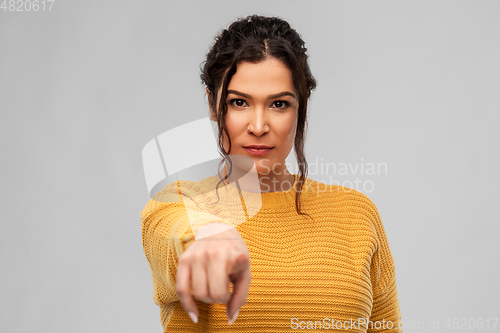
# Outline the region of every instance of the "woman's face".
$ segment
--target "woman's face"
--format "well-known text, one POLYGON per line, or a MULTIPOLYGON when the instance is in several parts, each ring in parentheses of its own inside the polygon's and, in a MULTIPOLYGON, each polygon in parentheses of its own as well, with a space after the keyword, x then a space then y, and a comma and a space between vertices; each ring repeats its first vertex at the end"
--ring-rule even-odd
MULTIPOLYGON (((269 58, 259 63, 242 62, 238 64, 236 73, 232 77, 228 87, 227 103, 228 109, 225 120, 227 129, 231 140, 231 148, 230 155, 242 155, 252 158, 259 175, 283 175, 286 169, 285 160, 293 147, 296 132, 298 103, 294 89, 291 71, 279 60, 275 58, 269 58), (251 145, 265 145, 273 148, 264 150, 253 150, 246 148, 251 145)), ((223 145, 228 152, 229 146, 224 133, 223 145)), ((219 87, 217 102, 218 106, 221 94, 221 87, 219 87)), ((212 120, 216 120, 212 112, 212 120)))

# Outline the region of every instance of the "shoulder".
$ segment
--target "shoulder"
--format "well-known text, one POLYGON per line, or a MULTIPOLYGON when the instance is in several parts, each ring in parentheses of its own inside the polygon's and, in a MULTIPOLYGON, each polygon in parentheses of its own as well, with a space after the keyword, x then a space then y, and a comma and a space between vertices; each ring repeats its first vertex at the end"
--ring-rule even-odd
POLYGON ((206 178, 200 181, 180 180, 171 182, 155 194, 146 204, 140 214, 142 219, 146 218, 150 214, 158 209, 167 205, 171 205, 175 206, 184 205, 184 198, 195 198, 208 191, 213 181, 206 178))
POLYGON ((323 182, 314 180, 307 177, 304 183, 303 192, 308 199, 321 199, 326 198, 331 199, 335 199, 352 200, 357 201, 364 205, 375 206, 371 199, 365 194, 361 192, 351 188, 345 186, 332 184, 327 184, 323 182))
POLYGON ((328 206, 345 212, 351 214, 361 215, 374 226, 380 222, 380 216, 377 208, 373 201, 365 194, 357 190, 345 186, 328 184, 308 178, 307 177, 302 191, 305 201, 316 206, 328 206))
POLYGON ((352 216, 356 216, 358 220, 361 219, 370 227, 376 240, 379 245, 387 242, 385 230, 379 211, 374 202, 365 194, 361 192, 344 186, 332 185, 337 188, 338 192, 342 193, 339 197, 341 201, 345 201, 345 205, 352 216))

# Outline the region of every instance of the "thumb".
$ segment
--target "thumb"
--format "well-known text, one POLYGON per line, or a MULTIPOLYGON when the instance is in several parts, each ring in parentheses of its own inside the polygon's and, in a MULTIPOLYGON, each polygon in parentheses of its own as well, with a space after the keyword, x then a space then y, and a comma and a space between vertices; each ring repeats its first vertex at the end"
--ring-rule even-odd
POLYGON ((228 274, 231 281, 232 281, 231 277, 235 277, 240 274, 244 271, 249 267, 249 261, 248 257, 244 254, 240 254, 228 268, 228 274))

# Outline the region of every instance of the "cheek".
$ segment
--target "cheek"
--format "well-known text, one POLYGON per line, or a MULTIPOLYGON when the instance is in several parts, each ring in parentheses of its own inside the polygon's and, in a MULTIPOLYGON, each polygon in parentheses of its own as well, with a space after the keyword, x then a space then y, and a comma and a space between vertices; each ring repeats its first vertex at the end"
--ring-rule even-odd
MULTIPOLYGON (((225 121, 227 130, 232 143, 234 145, 235 141, 242 133, 246 133, 246 130, 244 120, 239 117, 232 116, 228 113, 226 116, 225 121)), ((225 132, 224 135, 224 144, 227 145, 227 138, 225 132)))
POLYGON ((282 122, 282 126, 281 131, 282 135, 281 136, 283 139, 283 143, 290 147, 293 146, 295 138, 297 122, 295 118, 293 118, 282 122))
POLYGON ((226 115, 225 121, 227 130, 231 138, 234 138, 238 131, 241 126, 241 120, 235 117, 231 117, 228 113, 228 115, 226 115))

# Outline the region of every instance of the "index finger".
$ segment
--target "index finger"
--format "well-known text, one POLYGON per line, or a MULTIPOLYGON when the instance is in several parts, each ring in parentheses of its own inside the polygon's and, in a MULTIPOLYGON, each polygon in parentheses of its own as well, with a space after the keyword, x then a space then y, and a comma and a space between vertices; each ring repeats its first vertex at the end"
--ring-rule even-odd
POLYGON ((230 299, 227 305, 227 312, 228 318, 232 318, 246 302, 248 297, 250 285, 251 277, 251 272, 249 262, 249 260, 242 255, 236 259, 236 264, 237 270, 241 269, 240 273, 234 274, 230 279, 233 284, 233 291, 231 295, 230 299))

